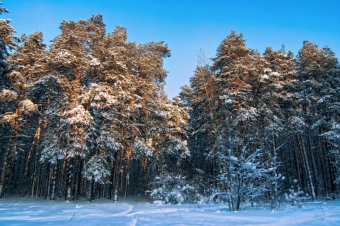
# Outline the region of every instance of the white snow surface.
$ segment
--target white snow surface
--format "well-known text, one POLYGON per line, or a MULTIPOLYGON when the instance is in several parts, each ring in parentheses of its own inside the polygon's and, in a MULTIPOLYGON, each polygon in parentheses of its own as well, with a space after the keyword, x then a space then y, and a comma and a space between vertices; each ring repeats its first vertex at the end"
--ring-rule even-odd
POLYGON ((238 212, 229 212, 227 204, 207 204, 163 205, 147 203, 135 202, 131 200, 120 201, 117 203, 107 200, 96 200, 91 203, 84 201, 67 202, 26 199, 22 200, 10 199, 0 199, 0 226, 12 225, 79 225, 83 226, 88 225, 114 225, 129 226, 144 225, 153 226, 160 225, 164 226, 171 225, 183 226, 188 225, 206 225, 204 226, 220 225, 307 225, 311 226, 316 225, 320 226, 325 225, 340 225, 340 201, 320 202, 308 202, 305 207, 299 209, 297 206, 292 206, 282 205, 274 214, 269 208, 261 207, 253 207, 247 206, 238 212))

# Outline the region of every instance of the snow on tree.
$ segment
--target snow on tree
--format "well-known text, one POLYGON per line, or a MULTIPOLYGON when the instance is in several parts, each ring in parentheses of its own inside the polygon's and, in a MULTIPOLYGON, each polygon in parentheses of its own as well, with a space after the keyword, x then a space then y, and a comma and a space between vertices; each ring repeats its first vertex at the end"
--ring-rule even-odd
POLYGON ((67 124, 71 126, 77 124, 85 125, 87 126, 91 124, 93 118, 92 117, 90 113, 91 112, 86 111, 82 105, 78 105, 78 106, 63 113, 62 117, 66 118, 64 119, 66 123, 67 124))
MULTIPOLYGON (((12 84, 12 91, 16 99, 13 104, 7 103, 6 112, 3 116, 4 122, 10 123, 11 127, 9 133, 9 138, 7 144, 6 150, 4 153, 4 164, 2 165, 0 185, 0 197, 4 196, 4 190, 8 181, 13 175, 12 171, 15 164, 18 148, 20 151, 20 139, 18 139, 18 135, 30 132, 24 130, 28 128, 23 127, 23 121, 33 122, 35 121, 31 118, 37 115, 38 111, 37 107, 29 98, 29 86, 33 84, 37 77, 37 73, 36 69, 39 68, 39 62, 44 58, 45 46, 42 42, 42 33, 34 33, 28 37, 24 36, 22 37, 23 43, 19 46, 16 45, 17 49, 14 53, 11 54, 8 60, 8 64, 12 66, 13 70, 5 76, 12 84)), ((9 45, 9 40, 5 39, 2 43, 4 46, 9 45)), ((38 127, 35 133, 38 139, 40 132, 38 127)), ((7 34, 9 39, 13 40, 13 35, 7 34)), ((1 29, 4 29, 3 25, 1 29)), ((6 49, 8 47, 2 47, 6 49)), ((8 50, 2 50, 6 52, 8 50)))
POLYGON ((299 207, 297 208, 301 208, 304 206, 305 202, 306 201, 310 199, 310 196, 309 198, 307 193, 306 195, 305 192, 301 190, 300 186, 299 188, 298 186, 296 191, 294 188, 294 186, 292 186, 288 193, 285 193, 285 197, 284 198, 287 204, 289 204, 293 206, 296 205, 299 207))
POLYGON ((267 190, 265 182, 266 175, 265 175, 268 169, 264 168, 263 164, 260 163, 261 152, 262 151, 258 150, 253 153, 249 153, 249 149, 245 147, 241 149, 241 153, 237 153, 237 155, 230 149, 226 149, 224 153, 220 154, 221 165, 221 170, 220 179, 223 183, 223 187, 225 187, 225 192, 228 198, 228 202, 230 211, 235 211, 239 210, 241 204, 244 200, 251 201, 255 201, 259 198, 264 195, 267 190))
POLYGON ((166 204, 170 203, 174 204, 195 203, 200 201, 202 197, 198 192, 196 187, 188 184, 185 177, 179 175, 167 174, 155 178, 152 184, 152 188, 154 189, 150 191, 150 196, 152 200, 156 201, 160 201, 166 204))
POLYGON ((0 101, 3 102, 10 102, 16 99, 17 99, 17 93, 14 91, 6 89, 3 89, 0 95, 0 101))
MULTIPOLYGON (((289 190, 293 184, 308 192, 312 198, 338 192, 339 168, 339 64, 333 52, 328 47, 320 48, 306 40, 296 59, 291 51, 280 50, 275 51, 268 47, 262 56, 258 51, 246 47, 244 36, 233 31, 220 43, 212 66, 208 65, 201 52, 196 70, 190 81, 190 86, 183 86, 180 96, 169 100, 164 90, 167 71, 163 68, 164 58, 171 56, 167 45, 162 41, 139 44, 127 41, 127 29, 118 25, 112 32, 106 33, 102 15, 98 14, 85 20, 61 22, 59 34, 48 49, 42 40, 42 33, 36 32, 28 36, 22 35, 20 44, 7 20, 0 20, 1 75, 0 110, 0 132, 4 139, 0 139, 0 198, 6 194, 5 190, 11 186, 10 192, 70 200, 75 200, 82 196, 87 196, 89 201, 104 196, 117 202, 119 195, 144 194, 151 190, 151 198, 168 203, 185 203, 201 200, 199 193, 209 196, 217 190, 227 195, 231 210, 237 210, 244 201, 270 201, 272 209, 276 210, 280 195, 290 191, 292 201, 294 191, 289 190)), ((0 14, 9 11, 0 6, 0 14)))
POLYGON ((85 165, 83 171, 83 175, 86 179, 90 181, 94 180, 97 183, 102 183, 100 184, 106 183, 106 180, 109 175, 110 177, 110 174, 109 167, 107 162, 104 157, 100 155, 96 155, 92 157, 91 158, 85 165))
MULTIPOLYGON (((3 80, 3 76, 8 72, 7 63, 7 58, 9 55, 10 51, 14 50, 17 46, 17 41, 20 39, 13 34, 17 32, 15 30, 10 24, 11 20, 7 19, 0 19, 0 75, 2 79, 0 80, 3 80)), ((4 13, 9 13, 9 10, 3 7, 0 7, 0 15, 4 13)), ((4 85, 4 81, 1 81, 0 84, 2 86, 4 85)), ((2 5, 2 2, 0 2, 0 5, 2 5)))
POLYGON ((137 140, 132 146, 132 158, 137 159, 143 160, 145 158, 149 158, 153 156, 153 151, 145 142, 141 140, 137 140))

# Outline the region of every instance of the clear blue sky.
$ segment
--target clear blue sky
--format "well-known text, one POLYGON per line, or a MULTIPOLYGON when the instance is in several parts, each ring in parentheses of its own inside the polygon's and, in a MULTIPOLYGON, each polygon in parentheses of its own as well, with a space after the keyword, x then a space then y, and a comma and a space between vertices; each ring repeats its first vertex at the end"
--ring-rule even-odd
POLYGON ((287 50, 292 50, 295 55, 302 46, 302 42, 306 39, 322 47, 328 45, 339 57, 340 51, 340 0, 312 0, 308 1, 290 0, 283 1, 279 0, 248 0, 238 1, 218 0, 193 1, 161 0, 145 1, 131 0, 127 1, 121 0, 44 0, 2 0, 3 6, 10 10, 10 14, 4 14, 0 17, 13 20, 11 24, 16 30, 18 36, 23 33, 30 34, 36 31, 43 31, 45 43, 49 44, 49 40, 59 34, 59 26, 62 20, 73 20, 86 19, 94 14, 101 13, 107 26, 107 32, 112 31, 116 25, 122 25, 128 29, 128 40, 140 43, 146 43, 150 41, 166 41, 173 55, 165 60, 165 68, 169 71, 167 80, 166 90, 170 98, 178 95, 181 86, 188 83, 195 69, 197 60, 196 56, 198 49, 202 48, 208 58, 214 57, 218 46, 233 28, 237 33, 243 32, 247 47, 255 49, 263 53, 267 45, 276 50, 284 44, 287 50))

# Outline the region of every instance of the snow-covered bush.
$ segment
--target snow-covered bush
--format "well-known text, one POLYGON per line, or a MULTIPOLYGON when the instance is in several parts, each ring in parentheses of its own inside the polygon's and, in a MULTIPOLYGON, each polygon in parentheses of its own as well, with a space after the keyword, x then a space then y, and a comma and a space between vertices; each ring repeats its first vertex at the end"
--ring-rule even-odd
POLYGON ((166 204, 168 203, 172 204, 195 203, 200 201, 202 197, 198 192, 196 187, 188 184, 185 177, 181 176, 176 176, 168 174, 160 177, 156 177, 152 185, 154 189, 150 191, 150 198, 155 201, 161 201, 166 204))
POLYGON ((264 165, 260 163, 259 158, 262 154, 261 150, 257 150, 252 154, 246 146, 242 148, 240 153, 236 153, 229 149, 224 152, 220 154, 221 167, 221 173, 219 179, 223 183, 224 190, 227 196, 229 207, 231 211, 236 211, 240 208, 241 202, 248 201, 252 201, 258 199, 266 193, 267 191, 265 180, 268 170, 264 165), (239 154, 238 158, 235 154, 239 154))
POLYGON ((217 189, 213 190, 209 198, 209 203, 213 203, 217 204, 221 203, 225 203, 229 201, 229 198, 228 193, 224 192, 223 193, 220 189, 217 189))
POLYGON ((297 205, 299 209, 300 208, 304 206, 305 201, 310 199, 310 197, 302 191, 300 187, 299 188, 298 186, 296 191, 292 185, 292 188, 290 189, 288 195, 286 192, 285 196, 285 200, 288 205, 289 205, 291 204, 292 206, 297 205))

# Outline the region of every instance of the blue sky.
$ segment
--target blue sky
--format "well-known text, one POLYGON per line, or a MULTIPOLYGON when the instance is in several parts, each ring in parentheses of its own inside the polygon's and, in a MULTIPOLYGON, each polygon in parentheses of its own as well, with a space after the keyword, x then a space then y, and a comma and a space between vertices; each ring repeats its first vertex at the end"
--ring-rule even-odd
POLYGON ((207 58, 215 57, 218 45, 234 29, 238 33, 243 32, 247 47, 255 49, 263 53, 267 45, 277 50, 284 44, 287 50, 292 50, 295 55, 302 46, 302 42, 307 39, 321 47, 328 45, 339 57, 340 51, 340 0, 312 0, 308 1, 254 0, 233 1, 223 0, 188 1, 166 0, 143 1, 133 0, 126 1, 122 0, 96 0, 92 1, 84 0, 3 0, 3 6, 10 10, 10 14, 2 14, 1 18, 12 19, 11 25, 16 29, 18 36, 23 33, 30 34, 36 31, 43 31, 45 43, 49 44, 50 40, 60 33, 59 26, 62 20, 73 20, 86 19, 95 14, 101 13, 107 26, 107 32, 112 31, 116 25, 122 25, 128 29, 128 41, 135 41, 139 43, 146 43, 152 41, 165 41, 171 50, 172 56, 166 59, 164 67, 169 71, 165 89, 170 98, 178 95, 181 86, 189 83, 189 78, 193 75, 197 62, 197 53, 200 48, 204 50, 207 58))

